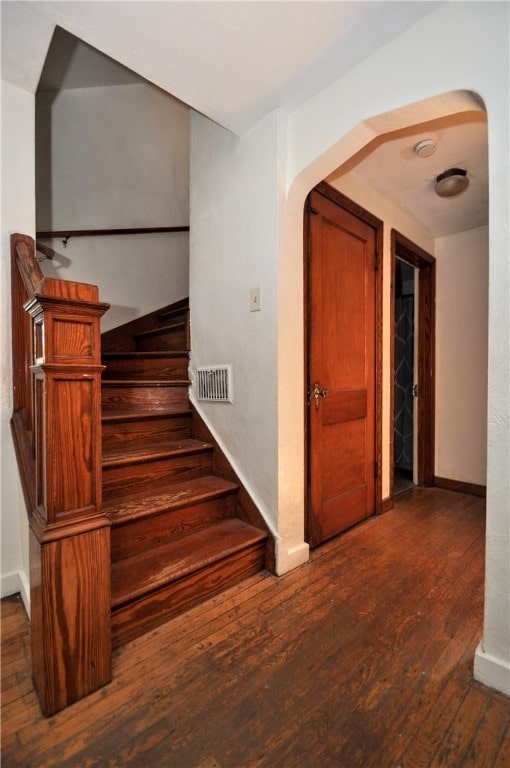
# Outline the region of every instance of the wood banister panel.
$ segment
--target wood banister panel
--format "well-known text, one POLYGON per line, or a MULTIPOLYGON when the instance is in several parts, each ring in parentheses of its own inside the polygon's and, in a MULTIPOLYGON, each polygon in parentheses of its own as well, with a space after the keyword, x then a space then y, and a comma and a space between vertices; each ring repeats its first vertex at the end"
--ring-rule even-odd
POLYGON ((32 609, 33 671, 44 715, 51 715, 111 680, 109 520, 102 514, 101 421, 101 370, 100 319, 109 305, 99 302, 97 286, 44 277, 35 258, 35 243, 29 236, 13 235, 11 241, 14 411, 12 429, 31 531, 30 573, 32 609))
POLYGON ((18 238, 16 242, 15 249, 18 267, 26 288, 29 297, 36 291, 38 286, 43 279, 43 275, 38 262, 35 256, 35 249, 33 239, 20 235, 16 235, 12 237, 18 238))
POLYGON ((89 376, 64 373, 47 375, 46 380, 48 391, 47 411, 48 417, 48 428, 46 438, 46 454, 48 458, 46 465, 46 483, 48 490, 46 501, 47 519, 52 522, 65 516, 82 516, 87 511, 94 513, 100 505, 101 484, 96 482, 96 475, 100 474, 100 467, 96 467, 95 448, 99 438, 93 423, 99 397, 100 380, 98 375, 89 376), (59 466, 56 472, 53 468, 61 456, 68 462, 67 471, 63 472, 59 466))
POLYGON ((53 318, 52 328, 53 336, 54 358, 58 358, 69 362, 72 359, 80 360, 83 359, 93 361, 95 356, 94 343, 94 324, 92 320, 88 322, 78 321, 61 316, 53 318))
POLYGON ((29 296, 26 284, 20 271, 17 251, 20 235, 13 235, 11 239, 11 294, 12 340, 13 394, 13 411, 25 410, 26 429, 30 432, 32 428, 32 396, 30 366, 32 362, 32 342, 31 319, 24 310, 24 305, 29 296))
POLYGON ((43 429, 43 436, 36 439, 45 457, 44 466, 36 462, 39 471, 37 476, 39 516, 51 525, 63 519, 97 515, 101 509, 101 375, 99 321, 103 309, 99 306, 75 304, 72 312, 69 305, 46 297, 37 296, 27 305, 35 325, 42 324, 41 335, 45 342, 41 357, 32 369, 37 381, 44 380, 44 398, 36 398, 37 407, 36 418, 38 433, 43 429))
MULTIPOLYGON (((66 299, 73 301, 98 303, 98 287, 94 285, 46 277, 44 277, 37 287, 37 294, 43 296, 66 299)), ((110 305, 103 304, 104 310, 110 305)))
POLYGON ((36 259, 34 241, 29 236, 16 234, 11 237, 14 409, 23 415, 13 423, 13 433, 29 516, 41 541, 45 538, 45 526, 56 524, 58 516, 66 515, 70 518, 100 517, 101 503, 101 438, 100 389, 101 357, 99 320, 109 305, 98 302, 98 286, 43 277, 36 259))
POLYGON ((48 717, 111 681, 110 574, 110 528, 103 528, 51 542, 42 547, 32 531, 30 536, 32 640, 33 674, 43 713, 48 717))
POLYGON ((35 481, 36 475, 35 461, 32 440, 32 435, 28 430, 26 426, 26 414, 21 410, 17 410, 13 415, 11 422, 11 429, 20 477, 26 508, 29 512, 29 518, 31 511, 37 506, 36 495, 36 485, 35 481))

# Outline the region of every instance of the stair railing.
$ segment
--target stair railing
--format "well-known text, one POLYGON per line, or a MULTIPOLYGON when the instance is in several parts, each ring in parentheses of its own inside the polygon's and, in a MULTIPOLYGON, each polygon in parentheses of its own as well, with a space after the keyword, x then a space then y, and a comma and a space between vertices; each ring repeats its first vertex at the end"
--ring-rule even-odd
POLYGON ((100 319, 109 305, 99 302, 97 286, 44 277, 36 258, 34 239, 25 235, 11 235, 11 268, 14 408, 12 431, 30 527, 30 576, 32 655, 33 675, 43 714, 48 717, 111 680, 110 592, 110 532, 108 519, 102 514, 101 483, 101 396, 100 319))
POLYGON ((62 243, 66 248, 70 238, 81 237, 97 237, 127 235, 189 232, 189 226, 183 226, 159 227, 147 227, 107 229, 66 230, 50 231, 37 231, 37 237, 41 239, 47 239, 62 238, 62 243))

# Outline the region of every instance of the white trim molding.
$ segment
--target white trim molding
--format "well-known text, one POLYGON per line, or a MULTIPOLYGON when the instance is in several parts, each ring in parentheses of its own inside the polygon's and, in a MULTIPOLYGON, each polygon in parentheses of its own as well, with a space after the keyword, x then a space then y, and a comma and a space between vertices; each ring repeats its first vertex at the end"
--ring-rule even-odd
POLYGON ((278 576, 282 575, 309 561, 309 547, 308 543, 304 542, 292 547, 287 547, 283 545, 281 539, 276 540, 276 572, 278 576))
POLYGON ((474 661, 474 678, 479 682, 485 685, 493 688, 510 697, 510 662, 499 659, 485 652, 483 648, 483 643, 481 642, 476 651, 474 661))
POLYGON ((0 594, 2 599, 15 594, 20 593, 22 601, 28 616, 30 617, 30 588, 25 574, 21 571, 17 571, 6 574, 2 574, 0 578, 0 594))

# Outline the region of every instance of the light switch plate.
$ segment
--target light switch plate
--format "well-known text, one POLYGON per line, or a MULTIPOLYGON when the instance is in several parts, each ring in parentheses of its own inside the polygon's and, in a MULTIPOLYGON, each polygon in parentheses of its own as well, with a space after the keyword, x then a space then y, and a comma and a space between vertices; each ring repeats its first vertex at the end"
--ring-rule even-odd
POLYGON ((260 288, 256 287, 251 289, 250 294, 250 311, 252 312, 261 310, 260 301, 260 288))

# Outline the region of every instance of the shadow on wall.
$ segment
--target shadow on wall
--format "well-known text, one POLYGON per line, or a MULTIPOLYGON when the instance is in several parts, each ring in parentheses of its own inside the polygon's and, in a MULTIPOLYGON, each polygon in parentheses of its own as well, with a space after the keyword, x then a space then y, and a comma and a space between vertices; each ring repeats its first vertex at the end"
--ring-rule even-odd
MULTIPOLYGON (((100 330, 105 330, 129 322, 140 314, 136 307, 132 306, 116 304, 111 304, 107 312, 107 328, 100 330)), ((42 264, 43 274, 47 277, 58 279, 68 279, 61 273, 71 268, 72 264, 72 260, 63 254, 55 250, 55 253, 52 259, 45 259, 42 264)), ((55 249, 56 241, 39 241, 49 247, 55 249)), ((100 321, 104 323, 104 317, 100 321)))
POLYGON ((45 276, 57 279, 65 279, 58 273, 62 270, 69 269, 72 263, 71 259, 56 250, 53 241, 41 240, 40 242, 45 245, 54 250, 54 255, 51 260, 45 259, 42 269, 45 276))

